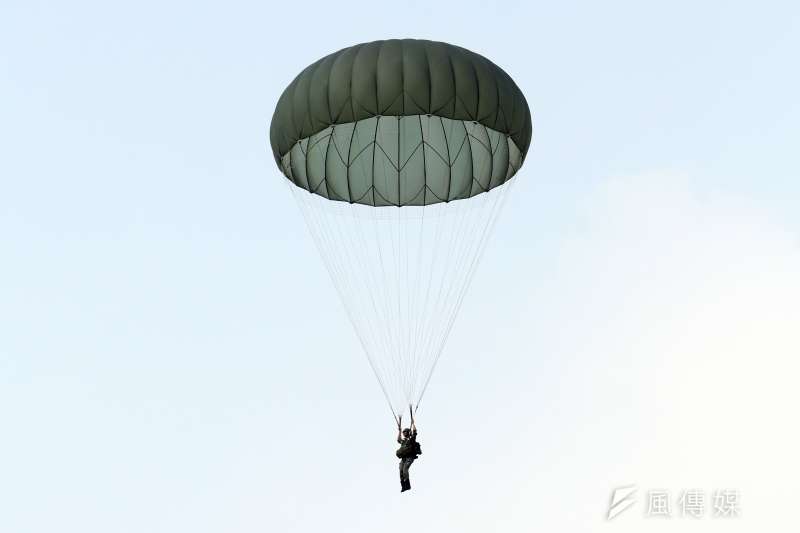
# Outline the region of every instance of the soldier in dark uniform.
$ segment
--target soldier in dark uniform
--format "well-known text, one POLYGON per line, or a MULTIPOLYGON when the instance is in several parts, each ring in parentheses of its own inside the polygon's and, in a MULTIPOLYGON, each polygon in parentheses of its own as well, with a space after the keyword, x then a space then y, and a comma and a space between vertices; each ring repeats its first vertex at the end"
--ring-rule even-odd
POLYGON ((413 419, 411 427, 400 430, 400 426, 398 423, 398 429, 397 442, 401 445, 395 454, 400 458, 399 469, 401 485, 401 492, 410 490, 409 469, 412 464, 421 453, 421 448, 419 444, 416 440, 417 434, 417 430, 413 419))

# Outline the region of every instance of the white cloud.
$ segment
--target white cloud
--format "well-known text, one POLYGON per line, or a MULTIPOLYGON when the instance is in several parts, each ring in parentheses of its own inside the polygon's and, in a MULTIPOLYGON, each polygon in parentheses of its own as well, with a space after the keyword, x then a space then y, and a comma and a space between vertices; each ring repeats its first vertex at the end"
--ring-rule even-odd
MULTIPOLYGON (((524 531, 544 525, 549 531, 564 531, 602 519, 604 495, 617 485, 636 483, 642 488, 671 488, 676 498, 681 488, 737 488, 742 491, 744 516, 728 524, 706 520, 702 530, 743 531, 774 524, 776 530, 799 523, 790 498, 800 473, 800 434, 795 422, 800 393, 796 384, 800 363, 800 253, 793 235, 743 200, 716 192, 701 196, 702 184, 688 177, 668 173, 608 180, 582 198, 579 231, 572 231, 558 246, 554 275, 529 303, 527 323, 541 323, 533 351, 557 350, 561 356, 540 365, 536 372, 549 374, 553 382, 541 396, 526 395, 547 410, 557 405, 557 415, 530 429, 523 442, 556 441, 544 451, 564 456, 537 457, 529 479, 506 493, 518 504, 501 503, 507 523, 503 530, 524 531), (546 315, 537 308, 548 305, 546 315)), ((637 516, 621 518, 614 528, 681 530, 689 523, 662 523, 641 517, 641 507, 637 516)), ((520 450, 515 460, 526 460, 520 450)))

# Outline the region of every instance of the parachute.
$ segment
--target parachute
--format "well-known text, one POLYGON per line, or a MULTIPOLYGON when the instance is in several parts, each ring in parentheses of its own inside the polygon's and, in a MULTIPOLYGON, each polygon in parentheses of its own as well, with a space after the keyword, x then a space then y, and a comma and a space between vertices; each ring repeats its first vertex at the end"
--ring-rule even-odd
MULTIPOLYGON (((441 42, 405 39, 359 44, 328 55, 303 70, 284 91, 279 100, 270 126, 270 142, 276 162, 285 177, 347 312, 382 391, 396 419, 407 406, 418 408, 447 340, 491 231, 531 143, 532 120, 526 99, 509 75, 489 60, 469 50, 441 42)), ((488 324, 497 310, 487 309, 488 324)))

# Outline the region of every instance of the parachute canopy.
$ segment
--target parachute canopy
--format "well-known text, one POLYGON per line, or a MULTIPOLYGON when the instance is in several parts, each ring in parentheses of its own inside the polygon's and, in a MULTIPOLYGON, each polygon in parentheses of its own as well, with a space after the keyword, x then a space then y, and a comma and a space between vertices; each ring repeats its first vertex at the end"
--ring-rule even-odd
MULTIPOLYGON (((511 183, 507 183, 521 167, 531 142, 531 116, 526 100, 513 80, 490 60, 465 49, 445 43, 410 39, 380 41, 357 45, 326 56, 303 70, 290 84, 279 99, 270 128, 271 145, 278 166, 284 173, 395 418, 409 406, 415 409, 424 394, 511 183)), ((313 316, 313 307, 303 319, 313 323, 330 317, 313 316)), ((487 308, 487 328, 496 311, 487 308)))
POLYGON ((512 79, 490 60, 463 48, 434 41, 405 39, 380 41, 352 46, 326 56, 303 70, 287 87, 280 98, 271 123, 270 138, 275 159, 284 174, 299 187, 329 199, 375 206, 399 206, 426 205, 468 198, 502 185, 517 172, 531 143, 531 114, 524 96, 512 79))

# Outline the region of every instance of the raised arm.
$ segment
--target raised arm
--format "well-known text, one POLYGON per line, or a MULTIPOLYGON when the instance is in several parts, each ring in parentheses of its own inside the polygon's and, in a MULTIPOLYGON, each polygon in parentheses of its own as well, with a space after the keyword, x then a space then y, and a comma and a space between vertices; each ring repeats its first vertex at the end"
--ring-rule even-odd
POLYGON ((402 443, 402 417, 401 417, 397 419, 397 431, 398 429, 397 437, 397 441, 398 443, 402 443))

